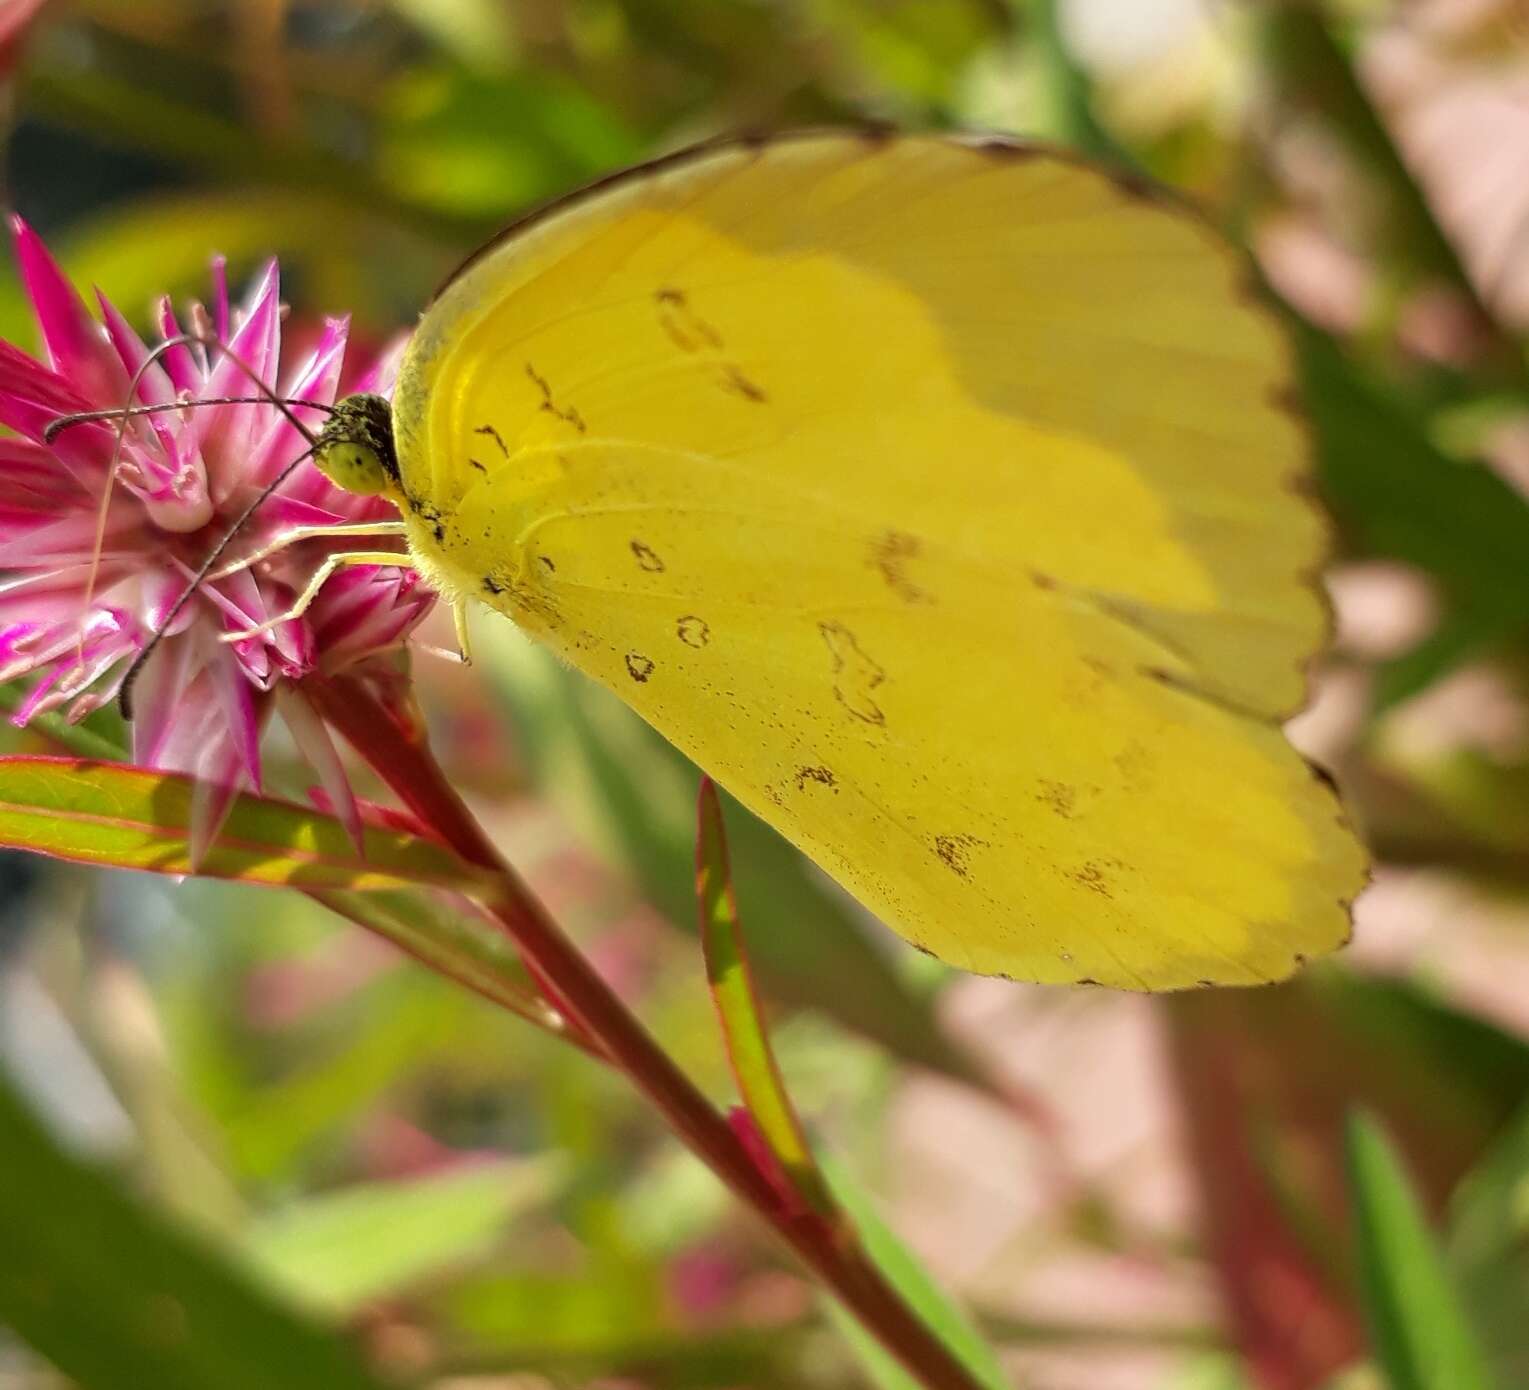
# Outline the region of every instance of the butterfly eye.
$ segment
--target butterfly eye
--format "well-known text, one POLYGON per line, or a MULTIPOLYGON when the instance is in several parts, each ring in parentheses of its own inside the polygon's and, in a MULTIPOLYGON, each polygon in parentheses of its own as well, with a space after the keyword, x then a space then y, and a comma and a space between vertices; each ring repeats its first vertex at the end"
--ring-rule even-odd
POLYGON ((334 408, 319 435, 314 455, 315 465, 339 487, 358 495, 376 495, 388 492, 398 478, 392 450, 391 410, 387 400, 372 394, 358 394, 344 398, 334 408))
POLYGON ((388 473, 377 451, 365 443, 346 441, 323 445, 314 457, 317 467, 337 485, 349 492, 362 495, 376 495, 385 491, 390 481, 388 473))

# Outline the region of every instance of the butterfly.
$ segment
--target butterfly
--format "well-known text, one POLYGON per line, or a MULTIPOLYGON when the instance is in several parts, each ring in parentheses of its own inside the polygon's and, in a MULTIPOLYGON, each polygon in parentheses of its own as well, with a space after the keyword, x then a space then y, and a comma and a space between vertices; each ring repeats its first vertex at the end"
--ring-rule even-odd
POLYGON ((482 601, 629 705, 911 943, 956 967, 980 973, 1151 990, 1273 981, 1343 942, 1366 867, 1330 784, 1288 745, 1280 724, 1306 700, 1306 667, 1329 629, 1316 579, 1327 531, 1309 495, 1301 428, 1288 409, 1288 351, 1235 254, 1200 217, 1142 185, 1007 139, 821 132, 709 144, 613 176, 525 218, 473 255, 440 290, 415 329, 392 397, 345 400, 322 433, 314 461, 338 484, 395 500, 412 562, 456 606, 482 601))

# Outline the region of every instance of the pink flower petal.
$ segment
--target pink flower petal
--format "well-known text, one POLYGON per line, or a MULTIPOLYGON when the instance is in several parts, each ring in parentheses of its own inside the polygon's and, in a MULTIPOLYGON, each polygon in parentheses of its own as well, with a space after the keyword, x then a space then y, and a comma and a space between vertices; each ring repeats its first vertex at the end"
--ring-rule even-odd
MULTIPOLYGON (((160 359, 177 393, 200 394, 203 381, 203 374, 195 356, 186 345, 178 345, 165 353, 160 359)), ((176 317, 169 295, 161 297, 158 307, 158 324, 162 337, 166 341, 180 337, 183 331, 176 317)))
POLYGON ((193 869, 201 864, 215 841, 240 791, 240 758, 230 738, 215 739, 203 747, 195 769, 196 782, 192 799, 189 855, 193 869))
MULTIPOLYGON (((227 342, 229 353, 215 353, 217 360, 200 394, 211 396, 250 395, 257 389, 235 359, 235 355, 268 385, 272 384, 279 333, 279 281, 275 261, 269 262, 252 298, 248 312, 227 342)), ((249 455, 252 430, 273 409, 267 405, 238 405, 197 411, 189 427, 190 435, 219 478, 219 501, 247 477, 251 462, 249 455)))
POLYGON ((168 767, 167 754, 178 727, 198 718, 199 711, 189 697, 189 678, 195 643, 181 635, 164 639, 140 671, 134 693, 134 717, 131 728, 133 761, 145 766, 168 767))
POLYGON ((278 687, 276 696, 279 709, 301 755, 317 774, 331 806, 358 850, 362 850, 362 818, 354 793, 341 761, 325 725, 300 688, 278 687))
MULTIPOLYGON (((96 294, 110 341, 128 373, 139 377, 137 397, 143 404, 169 405, 177 398, 168 374, 160 360, 150 361, 150 351, 132 327, 98 288, 96 294)), ((172 413, 149 415, 138 420, 140 442, 148 446, 150 431, 172 469, 180 455, 176 445, 177 421, 172 413)))
POLYGON ((41 241, 21 217, 13 214, 11 220, 15 252, 23 284, 31 301, 51 366, 80 386, 86 396, 101 402, 123 401, 128 380, 103 331, 41 241))
POLYGON ((264 544, 284 532, 298 527, 312 525, 338 525, 352 520, 346 513, 319 506, 288 496, 283 492, 272 496, 257 515, 260 522, 260 543, 264 544))
POLYGON ((230 327, 230 308, 227 275, 227 258, 222 255, 217 255, 212 258, 211 269, 214 286, 214 324, 217 335, 224 342, 228 342, 230 327))
MULTIPOLYGON (((333 402, 342 368, 349 322, 347 318, 326 319, 324 330, 314 351, 281 392, 295 416, 315 434, 327 417, 327 412, 303 408, 298 402, 313 401, 328 404, 333 402)), ((266 482, 307 448, 312 441, 297 430, 282 410, 272 407, 267 413, 265 431, 257 436, 252 476, 266 482)))
POLYGON ((136 332, 105 295, 97 288, 96 295, 108 337, 124 368, 130 374, 140 374, 136 398, 144 404, 171 404, 176 398, 176 393, 162 362, 157 359, 145 368, 151 353, 136 332))
POLYGON ((383 395, 390 394, 411 335, 405 332, 395 336, 379 356, 346 387, 348 393, 371 393, 383 395))
POLYGON ((252 788, 258 791, 261 786, 261 763, 259 745, 259 732, 253 688, 245 678, 238 663, 226 649, 208 659, 208 669, 215 695, 221 706, 225 726, 245 779, 252 788))

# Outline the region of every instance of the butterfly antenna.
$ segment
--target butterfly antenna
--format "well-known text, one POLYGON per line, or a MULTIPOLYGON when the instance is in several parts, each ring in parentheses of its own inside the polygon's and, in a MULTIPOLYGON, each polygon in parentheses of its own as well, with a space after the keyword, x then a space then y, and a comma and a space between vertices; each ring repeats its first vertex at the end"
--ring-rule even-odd
POLYGON ((257 495, 244 509, 204 558, 187 585, 155 628, 148 640, 134 657, 119 687, 117 701, 119 711, 124 720, 132 721, 132 690, 146 663, 183 609, 214 569, 231 544, 254 514, 293 473, 299 465, 312 456, 317 447, 317 441, 289 462, 257 495))
MULTIPOLYGON (((43 432, 43 443, 51 445, 60 433, 67 429, 81 424, 134 418, 206 406, 230 404, 266 404, 268 399, 263 396, 222 396, 218 397, 201 397, 170 402, 119 407, 77 412, 57 416, 50 420, 43 432)), ((312 401, 296 401, 286 397, 282 403, 334 413, 334 406, 312 401)))
MULTIPOLYGON (((84 417, 115 418, 117 427, 108 473, 97 515, 93 549, 82 612, 88 612, 97 582, 109 510, 118 474, 129 419, 154 412, 131 404, 149 367, 176 347, 216 347, 253 385, 259 393, 253 400, 273 405, 306 440, 308 447, 285 467, 246 508, 213 549, 130 666, 119 689, 118 705, 125 719, 131 719, 131 689, 149 655, 155 650, 164 634, 251 515, 318 447, 318 438, 312 430, 241 355, 222 339, 202 310, 192 332, 174 335, 155 346, 138 366, 128 384, 127 403, 117 412, 86 412, 84 417)), ((81 417, 65 415, 50 423, 47 440, 81 417)), ((79 637, 78 661, 83 665, 85 633, 83 620, 79 637)), ((177 402, 176 407, 183 408, 191 402, 177 402)))

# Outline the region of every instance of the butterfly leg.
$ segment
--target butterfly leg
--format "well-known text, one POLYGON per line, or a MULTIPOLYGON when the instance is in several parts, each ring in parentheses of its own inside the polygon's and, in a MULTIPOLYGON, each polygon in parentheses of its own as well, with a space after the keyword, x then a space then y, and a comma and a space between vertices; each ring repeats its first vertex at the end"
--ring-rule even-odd
POLYGON ((467 665, 472 664, 471 644, 468 623, 468 607, 466 601, 458 599, 453 605, 453 617, 457 644, 462 664, 467 665))
POLYGON ((336 536, 376 536, 405 534, 406 523, 399 519, 340 525, 310 525, 297 527, 282 533, 268 543, 250 554, 215 571, 209 578, 221 579, 250 567, 295 543, 309 539, 323 539, 336 536))
POLYGON ((331 576, 342 567, 357 565, 391 566, 397 568, 415 568, 410 557, 395 551, 359 551, 336 554, 329 557, 320 565, 302 592, 288 610, 250 628, 224 633, 219 640, 223 642, 239 642, 255 637, 302 616, 311 605, 331 576))

